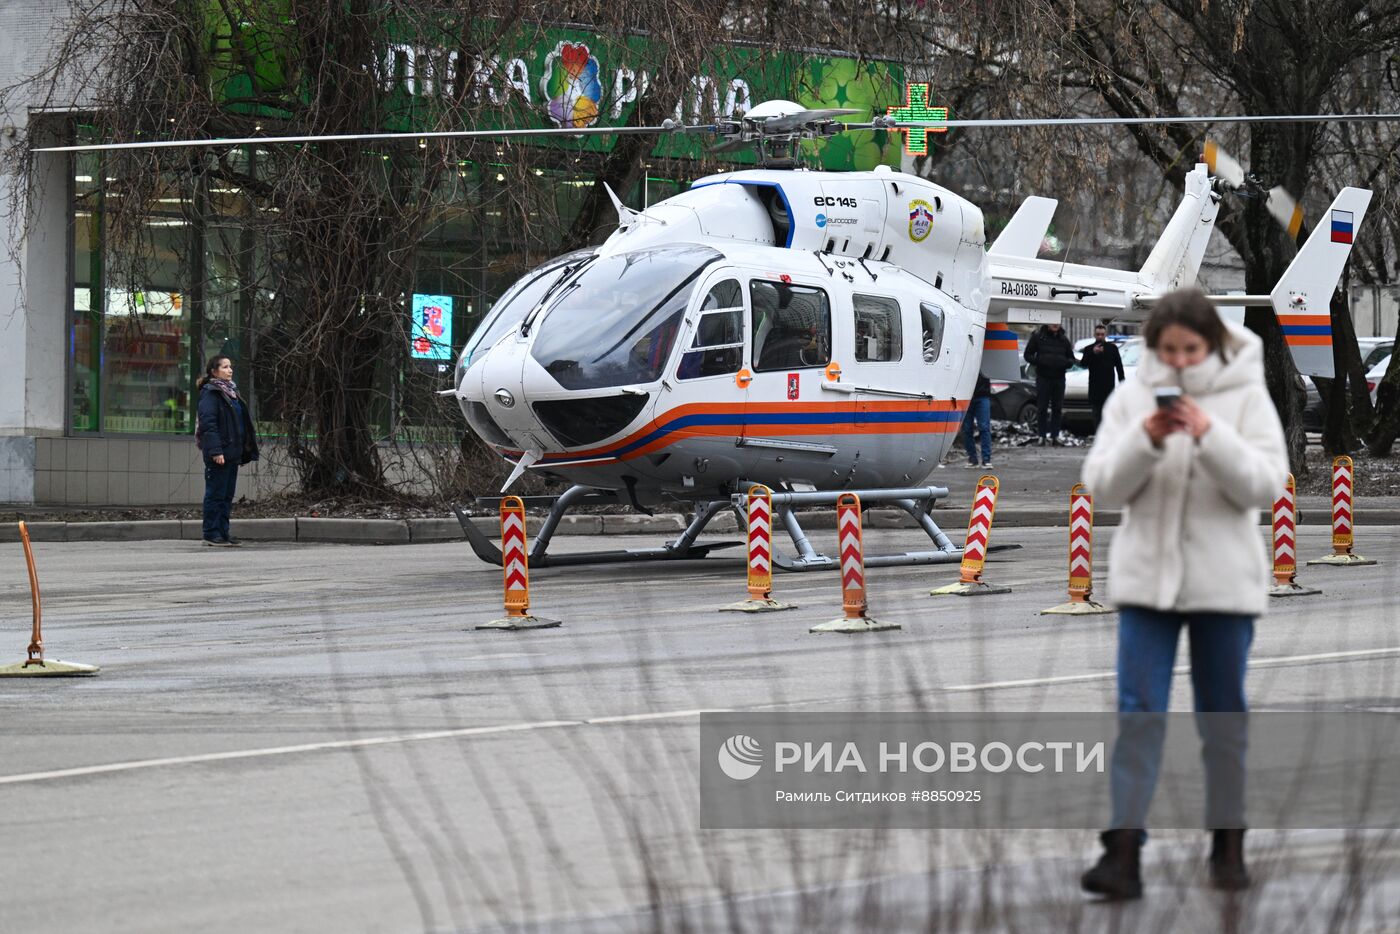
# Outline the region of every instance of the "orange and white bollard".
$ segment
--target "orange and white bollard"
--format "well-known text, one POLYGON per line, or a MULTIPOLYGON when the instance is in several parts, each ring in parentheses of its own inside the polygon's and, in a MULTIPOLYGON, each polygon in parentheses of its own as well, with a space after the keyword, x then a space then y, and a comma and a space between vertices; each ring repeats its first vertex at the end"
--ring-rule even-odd
POLYGON ((32 631, 26 661, 0 667, 0 677, 31 676, 88 676, 97 674, 100 669, 96 666, 44 658, 41 622, 41 599, 35 563, 26 524, 21 521, 18 525, 26 561, 32 601, 32 631))
POLYGON ((1092 496, 1083 484, 1075 484, 1070 493, 1069 570, 1068 592, 1069 602, 1041 611, 1041 615, 1085 615, 1111 613, 1111 609, 1092 600, 1093 571, 1092 558, 1093 523, 1093 503, 1092 496))
POLYGON ((1354 479, 1354 466, 1351 458, 1344 455, 1335 458, 1333 464, 1333 554, 1307 561, 1310 566, 1319 564, 1348 566, 1373 565, 1376 561, 1353 554, 1354 536, 1353 501, 1354 479))
POLYGON ((950 595, 969 596, 986 595, 1010 592, 1010 588, 990 586, 982 578, 999 489, 998 481, 995 476, 985 475, 979 479, 974 498, 958 582, 930 591, 931 596, 950 595))
POLYGON ((1299 596, 1322 593, 1317 589, 1296 584, 1296 487, 1293 475, 1289 474, 1284 491, 1274 503, 1272 511, 1273 569, 1275 584, 1268 593, 1275 597, 1299 596))
POLYGON ((526 519, 523 501, 518 496, 504 496, 500 504, 505 617, 477 625, 476 629, 498 629, 509 630, 560 627, 561 621, 533 616, 528 613, 529 604, 528 555, 526 536, 526 519))
POLYGON ((722 608, 722 611, 753 612, 770 612, 795 608, 795 604, 784 604, 772 598, 773 575, 772 512, 771 491, 766 486, 756 485, 748 491, 747 500, 748 544, 747 581, 748 599, 722 608))
POLYGON ((837 520, 839 564, 843 602, 843 617, 811 627, 810 632, 842 632, 847 633, 866 632, 902 628, 899 624, 881 621, 868 617, 868 612, 863 555, 863 537, 860 499, 855 493, 844 493, 837 499, 837 520))

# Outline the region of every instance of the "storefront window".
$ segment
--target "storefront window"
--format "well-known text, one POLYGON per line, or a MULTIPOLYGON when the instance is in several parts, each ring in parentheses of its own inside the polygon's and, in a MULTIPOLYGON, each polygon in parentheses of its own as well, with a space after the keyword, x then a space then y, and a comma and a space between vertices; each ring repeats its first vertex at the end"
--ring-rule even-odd
POLYGON ((187 268, 192 235, 191 207, 188 195, 173 183, 161 186, 143 218, 139 244, 128 252, 105 249, 106 283, 103 312, 103 365, 104 389, 102 430, 108 432, 191 432, 190 412, 192 314, 186 285, 193 279, 187 268))
POLYGON ((100 370, 101 302, 102 288, 100 254, 102 209, 100 164, 97 154, 81 154, 75 160, 74 187, 75 202, 73 224, 73 266, 74 274, 73 315, 69 337, 69 353, 71 357, 70 425, 74 431, 96 431, 99 427, 100 397, 100 370))

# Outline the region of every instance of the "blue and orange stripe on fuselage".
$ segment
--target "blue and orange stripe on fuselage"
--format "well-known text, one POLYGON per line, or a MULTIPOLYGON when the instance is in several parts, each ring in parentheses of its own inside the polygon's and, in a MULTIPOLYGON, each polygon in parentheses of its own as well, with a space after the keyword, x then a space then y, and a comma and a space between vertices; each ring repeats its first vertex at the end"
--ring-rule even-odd
MULTIPOLYGON (((896 401, 855 401, 824 403, 696 403, 671 408, 640 429, 611 444, 587 450, 546 454, 537 464, 567 466, 574 463, 625 460, 649 454, 689 438, 749 435, 766 437, 840 435, 941 434, 957 432, 968 402, 900 400, 896 401)), ((521 452, 504 450, 505 456, 518 457, 521 452)))

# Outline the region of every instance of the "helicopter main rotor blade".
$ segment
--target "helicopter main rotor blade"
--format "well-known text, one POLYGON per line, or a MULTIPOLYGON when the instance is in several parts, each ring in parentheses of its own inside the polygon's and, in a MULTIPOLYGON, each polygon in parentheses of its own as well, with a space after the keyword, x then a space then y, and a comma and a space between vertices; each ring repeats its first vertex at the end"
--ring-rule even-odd
POLYGON ((668 121, 659 126, 637 127, 538 128, 487 130, 467 130, 319 135, 269 136, 191 140, 157 140, 121 143, 91 144, 36 148, 35 152, 58 153, 180 148, 204 148, 230 146, 301 143, 365 141, 423 141, 435 139, 510 138, 527 137, 660 134, 716 131, 714 125, 680 125, 668 121))
POLYGON ((898 120, 895 128, 914 127, 964 128, 1060 126, 1211 124, 1321 122, 1389 122, 1400 121, 1400 113, 1366 113, 1362 114, 1261 115, 1172 116, 1166 117, 1119 118, 1101 117, 1059 118, 1020 118, 965 120, 898 120))
POLYGON ((747 139, 743 138, 729 140, 710 147, 708 151, 713 154, 718 154, 736 151, 755 145, 760 140, 756 137, 747 139))
POLYGON ((839 116, 861 113, 861 111, 853 109, 822 109, 820 110, 805 110, 794 113, 769 117, 761 123, 755 121, 764 133, 783 133, 804 128, 810 124, 826 123, 839 116))

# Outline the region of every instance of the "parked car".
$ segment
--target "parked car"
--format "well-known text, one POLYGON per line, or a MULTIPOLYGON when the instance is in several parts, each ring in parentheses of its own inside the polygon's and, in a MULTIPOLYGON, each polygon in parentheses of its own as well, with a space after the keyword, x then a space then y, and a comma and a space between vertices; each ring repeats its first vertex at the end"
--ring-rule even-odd
POLYGON ((1038 414, 1034 374, 1030 365, 1023 362, 1021 366, 1021 378, 1011 381, 991 380, 991 416, 994 420, 1011 421, 1019 424, 1034 431, 1038 414))
POLYGON ((1367 385, 1373 407, 1376 403, 1378 385, 1384 377, 1391 360, 1391 354, 1387 353, 1384 357, 1379 359, 1366 374, 1367 385))
MULTIPOLYGON (((1092 430, 1092 409, 1088 396, 1088 371, 1079 364, 1067 372, 1063 414, 1064 427, 1077 433, 1086 434, 1092 430)), ((1146 342, 1140 337, 1113 336, 1109 338, 1117 343, 1126 376, 1130 379, 1139 362, 1146 342)), ((1094 341, 1090 338, 1077 342, 1074 349, 1077 355, 1094 341)))
MULTIPOLYGON (((1374 403, 1375 393, 1371 373, 1378 365, 1390 358, 1394 344, 1393 338, 1375 337, 1358 337, 1357 341, 1362 361, 1362 368, 1367 374, 1367 381, 1374 403)), ((1315 433, 1323 432, 1325 413, 1320 394, 1311 378, 1305 375, 1301 377, 1306 396, 1302 420, 1304 431, 1315 433)))
POLYGON ((1367 337, 1358 339, 1359 348, 1362 358, 1362 368, 1368 372, 1379 362, 1392 354, 1394 343, 1392 338, 1367 337))

